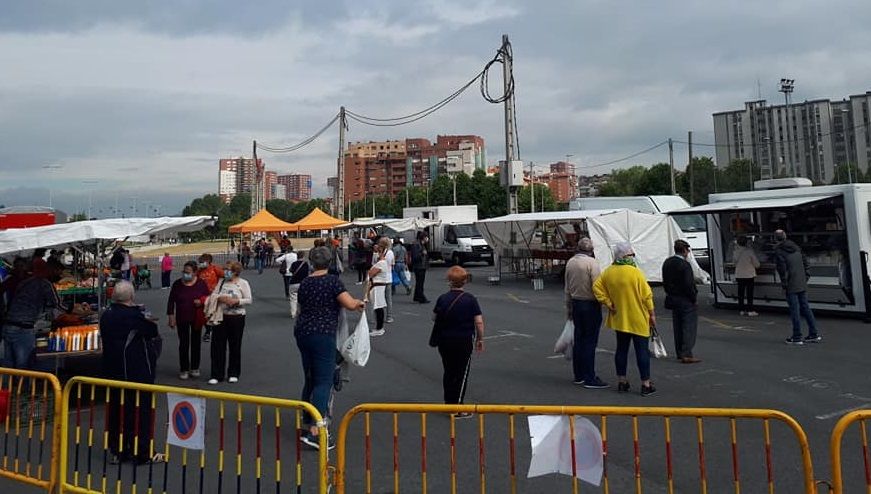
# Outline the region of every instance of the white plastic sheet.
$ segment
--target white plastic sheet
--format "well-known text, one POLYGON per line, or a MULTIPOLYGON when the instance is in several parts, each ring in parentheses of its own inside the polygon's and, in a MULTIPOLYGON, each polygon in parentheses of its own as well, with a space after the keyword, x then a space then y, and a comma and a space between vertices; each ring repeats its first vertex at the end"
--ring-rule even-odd
POLYGON ((135 218, 121 218, 85 221, 30 228, 10 229, 0 232, 0 254, 28 251, 39 248, 59 247, 89 243, 101 240, 111 241, 133 237, 182 232, 196 231, 214 224, 214 218, 207 216, 191 216, 185 217, 135 218))
MULTIPOLYGON (((556 473, 573 476, 571 430, 568 416, 560 416, 540 415, 528 417, 532 454, 527 478, 556 473)), ((589 420, 583 417, 575 417, 574 444, 576 478, 596 486, 600 485, 603 472, 603 454, 601 434, 596 426, 589 420)))
MULTIPOLYGON (((544 223, 561 224, 583 221, 593 243, 596 257, 602 270, 613 262, 612 248, 619 242, 627 241, 631 243, 636 253, 636 259, 648 282, 662 282, 661 270, 662 264, 673 252, 673 244, 676 239, 686 236, 671 216, 660 214, 648 214, 622 209, 611 209, 515 214, 480 221, 476 223, 483 236, 500 256, 505 251, 521 251, 528 248, 536 230, 544 223)), ((690 259, 697 281, 707 283, 710 279, 691 255, 690 259)))

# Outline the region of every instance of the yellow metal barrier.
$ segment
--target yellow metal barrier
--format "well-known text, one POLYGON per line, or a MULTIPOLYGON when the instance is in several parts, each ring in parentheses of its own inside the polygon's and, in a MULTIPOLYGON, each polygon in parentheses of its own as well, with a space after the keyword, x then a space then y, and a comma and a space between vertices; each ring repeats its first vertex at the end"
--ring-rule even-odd
MULTIPOLYGON (((864 469, 864 492, 871 493, 871 456, 869 456, 869 446, 866 422, 871 416, 871 409, 852 411, 838 421, 832 434, 830 446, 832 478, 832 492, 839 494, 845 492, 842 459, 842 444, 845 434, 851 425, 858 423, 860 435, 861 457, 864 469)), ((857 486, 849 491, 858 493, 857 486)))
POLYGON ((53 492, 57 479, 57 458, 59 434, 59 416, 61 404, 61 389, 59 381, 53 374, 0 367, 0 399, 7 402, 4 410, 0 410, 0 476, 36 486, 49 492, 53 492))
POLYGON ((305 402, 247 395, 80 377, 74 377, 63 389, 60 436, 59 482, 60 492, 92 493, 97 492, 137 492, 140 485, 142 492, 216 492, 281 492, 283 479, 289 476, 295 479, 294 489, 298 492, 303 488, 304 466, 316 469, 317 492, 327 493, 327 439, 324 421, 316 409, 305 402), (168 427, 165 396, 167 392, 206 400, 205 449, 193 451, 166 443, 168 427), (320 447, 317 453, 304 454, 300 441, 305 413, 318 425, 320 447), (289 448, 295 451, 295 461, 290 469, 283 463, 281 453, 289 448), (146 461, 157 453, 163 457, 158 462, 146 461), (282 423, 294 425, 289 432, 282 423))
MULTIPOLYGON (((570 457, 575 460, 578 446, 574 440, 575 417, 585 416, 597 420, 602 440, 603 470, 599 492, 642 492, 644 482, 654 491, 675 492, 759 492, 775 493, 775 472, 801 465, 800 478, 791 472, 785 481, 777 482, 783 492, 815 494, 813 468, 806 434, 792 417, 776 410, 630 407, 485 405, 366 404, 352 408, 344 417, 338 430, 336 477, 337 492, 383 492, 391 479, 394 493, 409 486, 413 490, 456 493, 459 483, 467 493, 471 483, 477 484, 482 494, 494 480, 486 466, 506 476, 492 489, 496 492, 555 492, 553 479, 524 480, 518 468, 532 453, 519 447, 524 424, 515 422, 515 415, 558 415, 570 417, 570 457), (350 427, 357 415, 363 415, 361 448, 364 458, 353 465, 362 465, 363 472, 354 471, 355 481, 349 488, 348 452, 350 427), (485 419, 490 430, 503 429, 508 439, 501 445, 485 436, 485 419), (403 470, 399 466, 410 464, 400 456, 400 443, 404 452, 420 449, 412 468, 403 470), (383 463, 388 463, 392 439, 392 472, 376 470, 373 456, 383 456, 383 463), (799 448, 775 450, 775 444, 783 437, 793 437, 799 448), (401 426, 412 428, 420 438, 402 442, 400 435, 401 426), (453 415, 460 412, 474 413, 472 424, 453 415), (759 427, 753 435, 739 435, 754 423, 759 427), (495 447, 508 449, 505 456, 488 454, 495 447), (442 473, 440 485, 433 481, 436 471, 442 473), (439 460, 443 469, 437 470, 430 467, 439 460), (372 444, 384 437, 384 446, 372 444), (447 437, 437 437, 435 430, 443 432, 447 437), (436 450, 443 452, 442 456, 430 454, 436 450), (505 417, 505 421, 494 419, 494 415, 505 417), (469 430, 476 425, 475 435, 469 430)), ((580 492, 577 475, 571 475, 571 492, 580 492)))

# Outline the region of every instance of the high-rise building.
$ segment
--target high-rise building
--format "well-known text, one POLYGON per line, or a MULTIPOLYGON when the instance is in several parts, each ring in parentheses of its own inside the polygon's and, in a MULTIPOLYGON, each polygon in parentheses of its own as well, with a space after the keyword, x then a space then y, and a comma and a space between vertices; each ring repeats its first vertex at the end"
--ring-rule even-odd
POLYGON ((277 179, 277 173, 274 171, 264 171, 264 196, 265 200, 278 199, 286 199, 283 195, 279 197, 273 196, 272 192, 274 185, 278 184, 277 179))
POLYGON ((287 194, 286 193, 286 189, 285 185, 279 184, 280 183, 271 184, 269 197, 272 199, 285 199, 287 194))
POLYGON ((782 105, 770 105, 764 100, 746 102, 744 109, 713 114, 717 167, 724 167, 736 160, 748 160, 760 170, 763 179, 787 176, 799 176, 808 178, 818 183, 831 183, 836 176, 836 167, 852 163, 864 172, 868 171, 871 160, 871 134, 869 116, 870 91, 841 101, 822 99, 782 105))
POLYGON ((287 174, 277 176, 278 183, 284 185, 286 192, 284 199, 294 201, 307 201, 311 199, 312 180, 311 175, 305 174, 287 174))
POLYGON ((345 154, 345 203, 360 200, 369 195, 386 195, 393 196, 410 186, 424 186, 441 174, 473 173, 477 169, 484 169, 486 162, 485 158, 484 141, 480 136, 437 136, 435 144, 424 138, 412 138, 401 140, 350 143, 345 154))
MULTIPOLYGON (((218 189, 219 195, 225 203, 229 203, 234 196, 245 193, 252 193, 256 183, 256 168, 254 159, 239 157, 240 158, 219 159, 219 180, 218 189)), ((258 163, 263 165, 262 159, 258 159, 258 163)))
POLYGON ((550 165, 550 172, 537 177, 535 182, 540 182, 546 184, 550 191, 556 203, 565 203, 578 197, 578 190, 579 184, 574 165, 570 163, 561 161, 550 165))

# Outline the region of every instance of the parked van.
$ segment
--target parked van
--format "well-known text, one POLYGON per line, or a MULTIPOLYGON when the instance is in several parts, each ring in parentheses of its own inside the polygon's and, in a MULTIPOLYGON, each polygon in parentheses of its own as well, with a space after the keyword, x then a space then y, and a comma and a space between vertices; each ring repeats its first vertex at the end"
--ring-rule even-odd
MULTIPOLYGON (((690 206, 680 195, 650 195, 649 196, 599 197, 591 197, 575 199, 570 204, 570 210, 628 209, 644 213, 659 213, 666 214, 670 211, 686 208, 690 206)), ((685 235, 697 262, 705 269, 709 269, 709 252, 705 221, 701 214, 691 214, 687 215, 677 215, 673 217, 685 235)))
POLYGON ((461 265, 467 262, 486 262, 490 265, 494 264, 493 251, 476 227, 475 223, 478 219, 477 205, 410 207, 403 210, 403 218, 420 218, 441 221, 440 225, 431 227, 429 252, 431 260, 443 260, 447 263, 461 265))

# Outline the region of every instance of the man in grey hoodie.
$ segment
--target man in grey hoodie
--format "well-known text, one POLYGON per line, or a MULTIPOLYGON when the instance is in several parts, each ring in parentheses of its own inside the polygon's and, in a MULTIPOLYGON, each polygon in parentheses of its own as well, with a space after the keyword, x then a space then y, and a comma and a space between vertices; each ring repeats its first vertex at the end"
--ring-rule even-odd
POLYGON ((822 339, 817 330, 814 315, 808 304, 807 295, 807 281, 809 277, 809 266, 806 258, 797 244, 787 238, 785 231, 778 229, 775 233, 775 239, 778 243, 775 249, 775 257, 777 270, 780 277, 782 286, 785 292, 792 324, 792 336, 786 339, 786 344, 799 345, 806 343, 819 343, 822 339), (800 316, 804 318, 808 326, 808 336, 802 339, 800 316))

